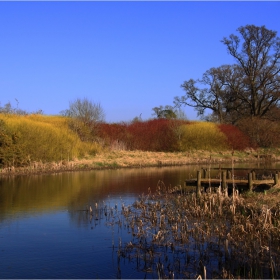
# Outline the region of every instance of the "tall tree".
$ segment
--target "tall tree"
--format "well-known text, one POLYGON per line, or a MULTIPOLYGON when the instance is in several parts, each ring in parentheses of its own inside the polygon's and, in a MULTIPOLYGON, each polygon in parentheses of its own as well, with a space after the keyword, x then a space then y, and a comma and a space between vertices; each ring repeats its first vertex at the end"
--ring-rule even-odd
POLYGON ((242 103, 237 99, 233 92, 240 88, 240 79, 237 65, 223 65, 217 68, 212 68, 204 73, 202 79, 185 81, 181 86, 185 91, 186 95, 179 97, 175 97, 174 104, 178 107, 185 105, 193 107, 197 110, 199 116, 203 116, 206 109, 212 110, 212 116, 221 123, 226 122, 234 122, 235 118, 233 112, 236 108, 242 107, 242 103))
POLYGON ((243 87, 236 93, 240 101, 244 102, 249 110, 251 116, 263 117, 270 109, 279 103, 280 97, 280 78, 279 74, 280 70, 279 64, 280 54, 280 38, 275 36, 278 34, 274 31, 266 29, 265 26, 258 27, 253 25, 248 25, 238 28, 241 38, 233 34, 228 37, 230 38, 225 38, 221 41, 225 44, 230 55, 234 57, 242 72, 243 76, 243 87))
POLYGON ((229 39, 225 38, 221 41, 227 46, 228 52, 236 59, 236 64, 232 65, 226 65, 216 68, 212 68, 204 73, 202 79, 196 81, 192 79, 184 82, 181 86, 185 91, 185 95, 180 97, 175 97, 174 102, 176 106, 187 105, 195 108, 199 115, 204 115, 206 109, 210 109, 213 115, 220 123, 225 122, 235 123, 240 118, 251 116, 264 117, 279 116, 279 114, 270 114, 279 110, 280 92, 279 60, 280 58, 280 38, 276 37, 276 32, 267 29, 263 26, 259 27, 252 25, 248 25, 238 29, 240 36, 230 35, 229 39))

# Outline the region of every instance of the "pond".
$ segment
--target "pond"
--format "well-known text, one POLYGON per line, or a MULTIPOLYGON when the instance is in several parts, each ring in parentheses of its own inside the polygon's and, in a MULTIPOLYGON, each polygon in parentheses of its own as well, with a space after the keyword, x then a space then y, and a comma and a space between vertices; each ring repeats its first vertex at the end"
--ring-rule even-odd
POLYGON ((158 278, 156 271, 146 271, 138 268, 135 260, 125 260, 119 261, 117 247, 120 242, 130 242, 131 234, 127 228, 116 226, 101 209, 108 209, 117 216, 122 207, 130 205, 141 195, 148 193, 148 189, 155 191, 159 181, 163 182, 167 186, 184 185, 185 180, 194 177, 199 166, 106 170, 62 173, 47 175, 38 175, 9 178, 1 178, 0 183, 0 278, 53 278, 69 278, 124 278, 158 278), (91 208, 93 209, 92 216, 86 210, 91 208))

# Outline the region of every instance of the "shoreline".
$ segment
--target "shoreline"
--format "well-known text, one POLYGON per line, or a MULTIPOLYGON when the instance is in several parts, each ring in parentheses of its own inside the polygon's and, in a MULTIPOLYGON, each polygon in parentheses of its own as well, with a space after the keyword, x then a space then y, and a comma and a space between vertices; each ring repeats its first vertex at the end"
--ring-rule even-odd
MULTIPOLYGON (((51 163, 33 162, 31 166, 15 168, 11 170, 7 170, 0 169, 0 178, 6 179, 24 176, 35 176, 56 174, 69 172, 114 169, 146 168, 155 167, 166 167, 185 166, 196 165, 223 164, 250 163, 254 164, 259 163, 275 163, 280 162, 280 156, 273 156, 270 161, 266 161, 258 156, 257 152, 238 152, 233 155, 231 151, 223 152, 218 152, 198 151, 191 153, 182 152, 178 153, 149 152, 135 151, 112 151, 81 159, 67 162, 63 161, 57 163, 53 162, 51 163)), ((249 192, 243 195, 248 204, 254 205, 255 208, 261 209, 265 205, 271 208, 279 204, 280 187, 280 183, 272 187, 267 192, 249 192)))
MULTIPOLYGON (((265 162, 264 158, 259 156, 260 153, 255 151, 236 151, 232 155, 232 151, 220 152, 199 151, 191 152, 154 152, 132 151, 109 151, 92 156, 88 156, 82 159, 78 159, 71 161, 50 162, 46 163, 38 162, 33 162, 28 166, 13 168, 15 167, 4 168, 0 169, 0 177, 20 176, 31 175, 40 175, 66 172, 85 171, 95 170, 137 168, 160 167, 193 165, 212 164, 246 163, 252 163, 265 162)), ((270 162, 276 162, 280 161, 280 156, 270 156, 270 162)))

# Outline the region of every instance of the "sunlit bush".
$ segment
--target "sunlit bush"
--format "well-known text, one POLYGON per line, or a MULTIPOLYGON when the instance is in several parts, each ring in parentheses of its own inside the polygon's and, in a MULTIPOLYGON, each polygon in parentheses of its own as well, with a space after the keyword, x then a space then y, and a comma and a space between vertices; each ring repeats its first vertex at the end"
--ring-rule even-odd
POLYGON ((24 162, 24 158, 23 153, 21 148, 18 144, 18 138, 17 134, 11 131, 5 122, 1 119, 0 120, 0 167, 7 166, 18 166, 23 164, 24 162))
POLYGON ((97 144, 81 142, 78 136, 68 128, 67 118, 63 117, 57 117, 37 115, 29 115, 25 116, 13 115, 4 115, 0 114, 0 119, 4 121, 9 130, 9 132, 16 140, 16 144, 20 149, 22 160, 25 164, 32 161, 40 161, 47 162, 51 161, 68 160, 83 156, 87 153, 95 153, 99 148, 97 144))
POLYGON ((181 126, 182 134, 180 144, 181 150, 185 151, 192 150, 211 150, 215 151, 220 150, 225 150, 227 147, 226 137, 218 128, 215 123, 201 122, 193 122, 186 125, 181 126))

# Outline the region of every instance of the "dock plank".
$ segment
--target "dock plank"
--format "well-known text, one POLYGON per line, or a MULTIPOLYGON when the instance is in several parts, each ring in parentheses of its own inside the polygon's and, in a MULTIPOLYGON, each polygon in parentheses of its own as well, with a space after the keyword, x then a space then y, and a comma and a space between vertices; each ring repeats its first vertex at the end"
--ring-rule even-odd
MULTIPOLYGON (((227 179, 226 182, 227 184, 231 185, 234 183, 235 185, 242 186, 248 186, 248 180, 240 180, 236 179, 232 180, 233 179, 227 179)), ((209 179, 201 179, 201 184, 204 185, 209 185, 209 183, 214 186, 214 185, 218 185, 218 186, 223 183, 222 182, 220 179, 210 179, 210 182, 209 179)), ((274 180, 272 179, 268 180, 252 180, 252 184, 254 185, 269 184, 274 184, 274 180)), ((189 179, 191 180, 186 180, 185 182, 188 187, 188 185, 192 186, 197 184, 197 179, 189 179)))

